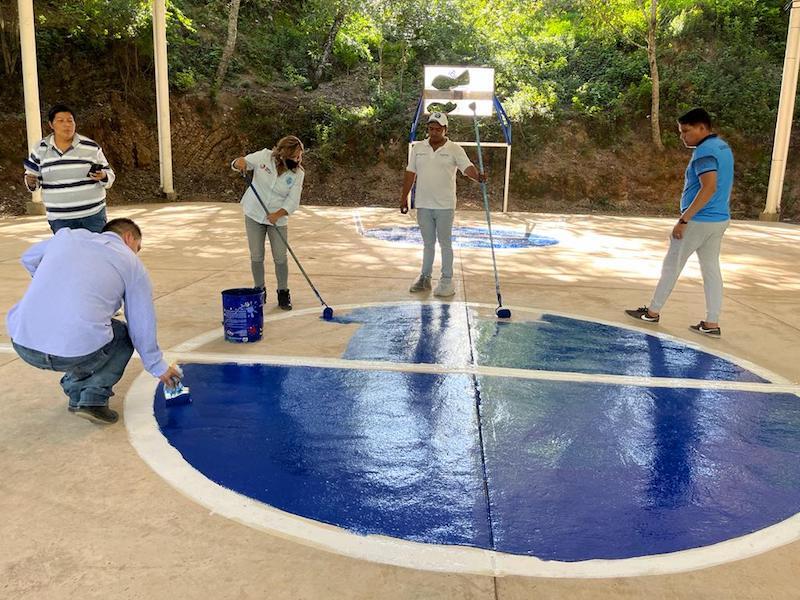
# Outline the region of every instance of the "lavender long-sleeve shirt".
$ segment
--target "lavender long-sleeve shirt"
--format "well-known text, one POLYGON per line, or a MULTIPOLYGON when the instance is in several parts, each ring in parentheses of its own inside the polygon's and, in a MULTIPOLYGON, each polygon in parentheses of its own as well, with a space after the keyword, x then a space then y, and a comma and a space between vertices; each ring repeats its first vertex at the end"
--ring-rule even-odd
POLYGON ((117 234, 112 232, 94 233, 81 229, 61 228, 53 237, 32 246, 22 255, 22 264, 33 278, 22 300, 11 309, 7 317, 7 329, 14 342, 22 346, 48 354, 63 357, 76 357, 91 354, 112 340, 111 319, 124 298, 125 314, 131 339, 147 371, 159 378, 168 368, 157 342, 155 313, 150 279, 142 262, 117 234))

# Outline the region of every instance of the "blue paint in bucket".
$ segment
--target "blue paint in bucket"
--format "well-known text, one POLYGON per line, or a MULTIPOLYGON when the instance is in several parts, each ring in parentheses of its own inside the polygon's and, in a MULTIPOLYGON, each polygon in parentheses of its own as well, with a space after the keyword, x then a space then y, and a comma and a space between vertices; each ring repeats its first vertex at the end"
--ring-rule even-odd
POLYGON ((254 288, 234 288, 222 291, 223 317, 224 336, 226 341, 237 343, 255 342, 262 338, 263 328, 263 304, 262 291, 254 288))

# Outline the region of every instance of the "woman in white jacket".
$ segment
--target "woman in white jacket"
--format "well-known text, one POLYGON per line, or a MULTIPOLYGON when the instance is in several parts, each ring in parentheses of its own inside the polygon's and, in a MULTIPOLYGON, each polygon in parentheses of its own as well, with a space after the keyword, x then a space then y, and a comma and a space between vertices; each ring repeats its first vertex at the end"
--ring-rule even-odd
POLYGON ((252 185, 257 190, 261 203, 249 185, 241 200, 249 248, 254 287, 265 291, 264 261, 265 257, 265 241, 268 236, 276 274, 278 305, 285 310, 291 310, 292 306, 288 283, 287 249, 284 240, 288 241, 288 218, 299 206, 304 178, 304 171, 301 165, 304 147, 300 139, 292 135, 281 138, 272 150, 266 148, 235 159, 231 164, 232 169, 243 172, 253 170, 252 185), (267 209, 266 214, 261 202, 267 209))

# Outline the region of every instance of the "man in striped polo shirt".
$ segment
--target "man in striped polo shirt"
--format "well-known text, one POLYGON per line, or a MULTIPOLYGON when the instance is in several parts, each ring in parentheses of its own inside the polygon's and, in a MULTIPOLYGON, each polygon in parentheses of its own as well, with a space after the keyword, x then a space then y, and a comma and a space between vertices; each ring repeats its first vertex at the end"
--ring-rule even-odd
POLYGON ((74 229, 84 228, 97 233, 101 232, 106 222, 105 200, 106 190, 111 187, 116 177, 108 163, 100 146, 92 140, 77 133, 74 111, 66 105, 56 104, 48 112, 48 121, 53 133, 39 142, 25 161, 25 184, 30 192, 41 188, 48 221, 53 233, 64 226, 74 229))

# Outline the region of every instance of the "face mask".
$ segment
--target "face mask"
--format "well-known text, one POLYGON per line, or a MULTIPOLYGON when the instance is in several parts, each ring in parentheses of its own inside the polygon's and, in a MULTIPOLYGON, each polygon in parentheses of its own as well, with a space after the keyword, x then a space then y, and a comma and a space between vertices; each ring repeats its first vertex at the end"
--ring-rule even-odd
POLYGON ((284 163, 288 170, 293 170, 298 167, 299 163, 300 162, 290 159, 284 159, 284 163))

